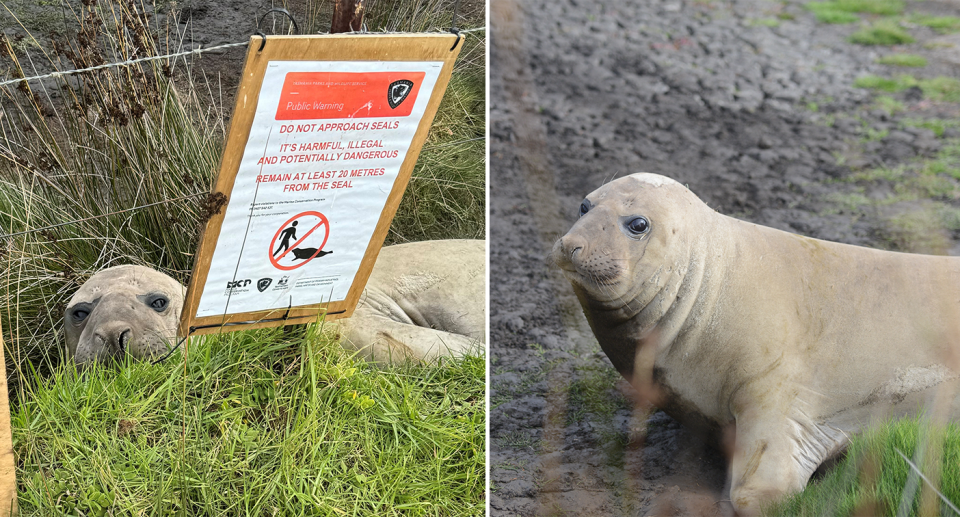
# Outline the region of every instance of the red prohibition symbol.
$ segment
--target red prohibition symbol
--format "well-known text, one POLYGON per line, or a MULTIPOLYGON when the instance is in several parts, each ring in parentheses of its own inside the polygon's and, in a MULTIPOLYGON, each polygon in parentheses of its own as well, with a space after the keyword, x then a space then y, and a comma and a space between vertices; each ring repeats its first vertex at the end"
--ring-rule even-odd
MULTIPOLYGON (((268 255, 273 266, 284 271, 289 271, 302 267, 318 256, 326 254, 321 252, 329 237, 330 228, 328 220, 322 213, 314 211, 308 211, 295 215, 278 228, 270 244, 268 255), (322 241, 318 247, 299 248, 310 236, 318 230, 323 232, 322 241), (298 219, 309 219, 317 219, 317 222, 297 239, 296 231, 307 228, 296 228, 298 219), (279 261, 292 252, 296 260, 302 259, 302 261, 292 265, 283 265, 279 261), (290 238, 297 240, 290 245, 290 238)), ((317 238, 313 238, 310 242, 316 242, 317 238)))

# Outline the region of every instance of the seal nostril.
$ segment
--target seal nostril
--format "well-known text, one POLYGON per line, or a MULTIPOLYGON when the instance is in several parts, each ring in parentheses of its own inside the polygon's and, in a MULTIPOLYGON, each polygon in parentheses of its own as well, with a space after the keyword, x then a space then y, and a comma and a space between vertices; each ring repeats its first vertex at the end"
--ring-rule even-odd
POLYGON ((121 354, 125 351, 128 343, 129 343, 131 335, 131 330, 127 329, 121 333, 118 339, 119 351, 121 354))

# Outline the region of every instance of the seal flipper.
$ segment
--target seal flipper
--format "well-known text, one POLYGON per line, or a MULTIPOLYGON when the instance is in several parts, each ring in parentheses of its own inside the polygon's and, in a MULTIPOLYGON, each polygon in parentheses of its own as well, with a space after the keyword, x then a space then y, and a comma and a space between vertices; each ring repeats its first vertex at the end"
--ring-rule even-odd
POLYGON ((761 505, 788 494, 802 490, 815 470, 824 460, 840 451, 846 443, 846 436, 841 430, 825 425, 816 424, 801 415, 761 415, 758 408, 736 417, 737 436, 735 450, 730 464, 731 500, 738 515, 761 515, 761 505))

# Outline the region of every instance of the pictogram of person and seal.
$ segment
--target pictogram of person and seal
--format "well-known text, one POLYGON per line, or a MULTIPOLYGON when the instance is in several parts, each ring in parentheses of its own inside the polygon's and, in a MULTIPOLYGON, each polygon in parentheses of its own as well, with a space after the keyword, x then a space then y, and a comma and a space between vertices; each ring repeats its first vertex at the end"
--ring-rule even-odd
POLYGON ((328 220, 322 213, 314 211, 308 211, 296 215, 285 222, 276 232, 270 244, 269 251, 269 258, 274 267, 281 270, 287 271, 299 268, 316 258, 331 254, 332 251, 323 250, 329 237, 330 229, 328 220))

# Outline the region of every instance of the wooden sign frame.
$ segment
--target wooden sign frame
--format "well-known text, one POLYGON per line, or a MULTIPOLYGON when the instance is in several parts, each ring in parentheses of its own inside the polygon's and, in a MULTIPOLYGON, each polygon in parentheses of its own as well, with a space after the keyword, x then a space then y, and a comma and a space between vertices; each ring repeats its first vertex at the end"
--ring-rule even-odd
POLYGON ((2 330, 0 330, 0 375, 0 516, 17 515, 18 511, 17 504, 17 491, 15 459, 12 444, 12 431, 6 371, 5 352, 5 345, 2 338, 2 330))
POLYGON ((442 67, 423 115, 418 126, 346 298, 342 301, 259 311, 200 317, 196 317, 226 213, 226 207, 207 221, 195 257, 195 263, 181 317, 179 335, 183 337, 244 329, 253 329, 317 321, 321 313, 326 320, 350 317, 356 307, 399 205, 452 73, 454 63, 463 45, 461 35, 439 34, 352 34, 293 36, 251 36, 235 107, 214 190, 229 197, 232 192, 252 126, 267 66, 270 61, 374 61, 443 62, 442 67))

